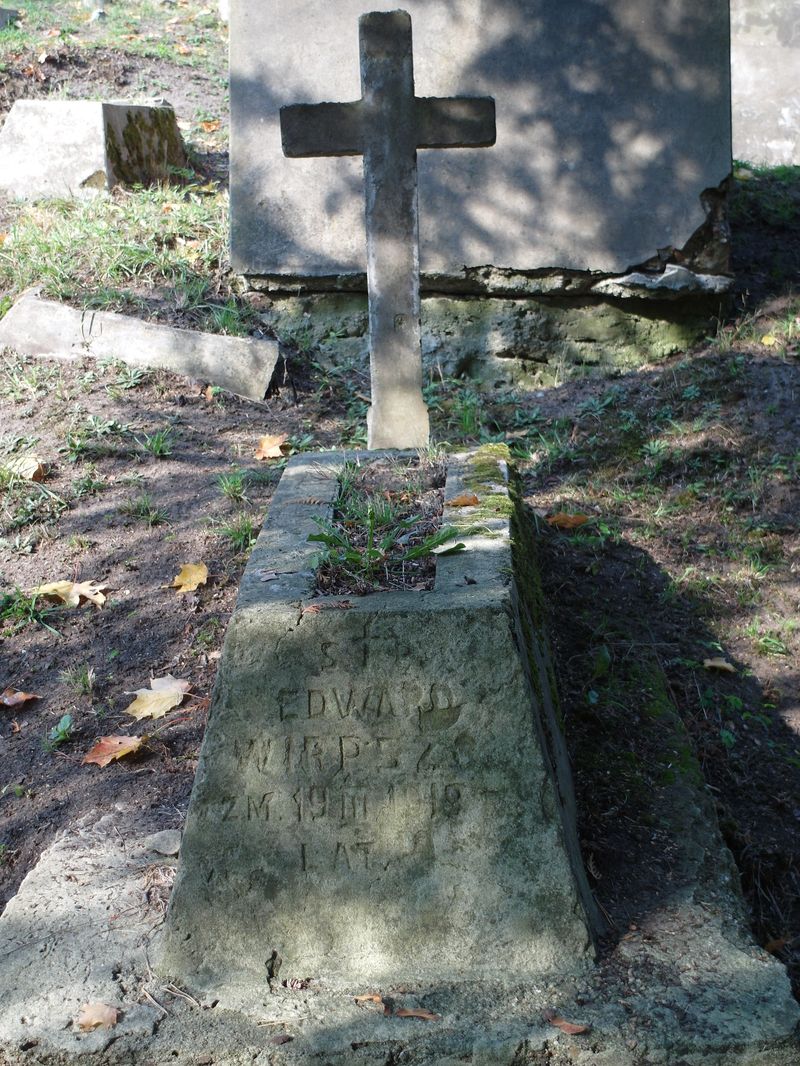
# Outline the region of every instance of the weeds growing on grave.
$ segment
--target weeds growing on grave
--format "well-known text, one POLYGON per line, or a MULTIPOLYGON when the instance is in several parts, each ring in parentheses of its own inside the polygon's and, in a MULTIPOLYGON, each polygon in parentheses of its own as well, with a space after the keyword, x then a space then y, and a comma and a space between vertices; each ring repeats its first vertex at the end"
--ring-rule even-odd
POLYGON ((0 636, 7 636, 18 632, 27 626, 33 624, 40 625, 58 637, 58 631, 46 620, 57 612, 57 608, 50 605, 33 595, 28 595, 18 588, 0 595, 0 636))
POLYGON ((454 528, 440 526, 443 504, 444 467, 441 456, 435 454, 411 461, 378 459, 362 464, 347 462, 339 475, 339 490, 332 519, 316 519, 318 532, 310 535, 308 540, 321 546, 316 556, 317 587, 320 592, 365 594, 380 589, 427 589, 432 587, 435 574, 435 553, 464 547, 456 541, 458 533, 454 528))
POLYGON ((119 507, 120 513, 126 516, 144 521, 151 527, 163 524, 169 520, 169 512, 164 508, 155 507, 151 496, 147 493, 143 493, 126 501, 119 507))

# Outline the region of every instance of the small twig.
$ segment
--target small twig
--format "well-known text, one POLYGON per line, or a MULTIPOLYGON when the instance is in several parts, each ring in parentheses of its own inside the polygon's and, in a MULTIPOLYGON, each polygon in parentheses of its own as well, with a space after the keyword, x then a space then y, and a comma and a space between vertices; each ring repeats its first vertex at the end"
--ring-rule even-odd
POLYGON ((171 983, 164 986, 162 990, 172 995, 183 999, 189 1002, 199 1009, 202 1009, 200 1004, 194 997, 182 990, 177 988, 174 984, 171 983))
POLYGON ((169 1015, 169 1011, 164 1007, 148 992, 146 988, 142 988, 142 992, 145 998, 153 1004, 157 1008, 162 1011, 164 1017, 169 1015))

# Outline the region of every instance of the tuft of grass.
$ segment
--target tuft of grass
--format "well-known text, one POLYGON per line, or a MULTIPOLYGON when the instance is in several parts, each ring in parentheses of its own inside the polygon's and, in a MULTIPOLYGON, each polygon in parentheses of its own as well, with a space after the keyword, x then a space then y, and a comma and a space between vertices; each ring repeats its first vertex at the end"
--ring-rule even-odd
POLYGON ((128 517, 145 521, 151 528, 169 521, 169 512, 164 508, 155 507, 151 496, 147 493, 143 493, 124 502, 119 509, 122 514, 128 517))
POLYGON ((93 690, 96 678, 96 674, 94 668, 85 663, 71 666, 61 671, 59 676, 62 683, 79 695, 90 696, 93 690))
POLYGON ((246 483, 247 477, 245 471, 235 471, 229 474, 222 474, 217 479, 217 483, 221 493, 224 497, 232 502, 241 504, 246 501, 246 483))
POLYGON ((258 535, 258 526, 252 516, 242 513, 230 522, 219 526, 219 534, 227 539, 230 546, 236 554, 244 554, 251 549, 258 535))
POLYGON ((0 635, 8 635, 16 633, 31 624, 40 624, 56 636, 61 635, 46 621, 47 617, 53 614, 57 608, 45 603, 41 604, 36 595, 28 595, 16 587, 12 592, 4 593, 0 599, 0 635))
POLYGON ((141 438, 136 438, 139 445, 143 450, 149 453, 155 458, 159 459, 169 457, 172 453, 174 441, 174 435, 172 429, 166 428, 154 432, 151 434, 146 434, 141 438))

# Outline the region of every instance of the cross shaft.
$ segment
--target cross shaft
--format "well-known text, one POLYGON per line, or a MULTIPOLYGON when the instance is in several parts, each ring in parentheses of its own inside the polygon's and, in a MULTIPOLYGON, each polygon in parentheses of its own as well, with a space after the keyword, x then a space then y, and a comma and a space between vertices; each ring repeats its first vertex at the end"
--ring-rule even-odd
POLYGON ((411 20, 405 11, 367 13, 358 20, 362 95, 358 102, 297 104, 281 108, 283 152, 290 157, 363 155, 370 335, 372 404, 368 415, 368 447, 425 447, 429 438, 429 418, 423 399, 420 325, 417 148, 489 147, 495 141, 495 102, 489 98, 420 98, 415 96, 411 20))

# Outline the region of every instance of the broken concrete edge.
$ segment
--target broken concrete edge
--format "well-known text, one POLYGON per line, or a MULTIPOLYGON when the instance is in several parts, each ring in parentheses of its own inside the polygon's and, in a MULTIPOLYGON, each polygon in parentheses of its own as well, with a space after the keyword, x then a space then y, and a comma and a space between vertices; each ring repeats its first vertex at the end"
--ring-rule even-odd
POLYGON ((263 400, 280 356, 278 343, 274 340, 236 337, 179 329, 134 318, 114 312, 82 310, 55 301, 42 299, 34 289, 24 292, 0 320, 0 347, 5 346, 21 355, 72 361, 88 357, 120 361, 130 365, 150 369, 163 369, 208 382, 250 400, 263 400))
MULTIPOLYGON (((725 295, 731 291, 735 278, 729 274, 702 273, 676 263, 668 263, 658 272, 635 267, 621 274, 564 270, 556 267, 522 271, 488 265, 463 269, 460 274, 422 274, 421 293, 423 297, 450 296, 456 297, 479 296, 508 298, 614 296, 624 299, 645 299, 669 301, 687 295, 725 295)), ((239 274, 241 292, 251 291, 278 296, 303 296, 332 293, 366 293, 366 273, 312 276, 283 274, 256 275, 239 274)))

